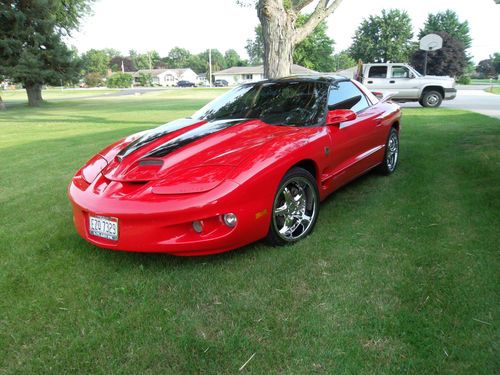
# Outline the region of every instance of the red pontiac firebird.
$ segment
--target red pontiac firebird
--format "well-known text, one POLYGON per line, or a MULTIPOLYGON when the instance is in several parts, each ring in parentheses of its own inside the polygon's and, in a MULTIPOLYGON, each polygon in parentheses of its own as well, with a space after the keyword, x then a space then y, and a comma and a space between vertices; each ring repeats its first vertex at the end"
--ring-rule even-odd
POLYGON ((274 245, 293 243, 307 236, 313 229, 318 215, 319 203, 335 190, 360 175, 376 167, 383 173, 391 174, 397 166, 399 149, 400 109, 396 104, 379 99, 357 82, 341 77, 306 76, 269 80, 239 86, 211 102, 190 117, 170 122, 154 129, 129 136, 109 146, 90 159, 73 177, 69 189, 76 229, 83 238, 100 247, 119 250, 145 252, 163 252, 178 255, 204 255, 228 251, 264 238, 274 245))

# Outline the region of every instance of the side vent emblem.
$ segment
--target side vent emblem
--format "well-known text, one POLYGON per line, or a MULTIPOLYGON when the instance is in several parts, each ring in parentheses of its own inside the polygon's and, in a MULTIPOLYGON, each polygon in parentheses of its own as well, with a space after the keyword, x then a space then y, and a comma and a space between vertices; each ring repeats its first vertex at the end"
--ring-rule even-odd
POLYGON ((325 155, 328 156, 330 152, 330 151, 329 147, 325 147, 324 150, 325 155))

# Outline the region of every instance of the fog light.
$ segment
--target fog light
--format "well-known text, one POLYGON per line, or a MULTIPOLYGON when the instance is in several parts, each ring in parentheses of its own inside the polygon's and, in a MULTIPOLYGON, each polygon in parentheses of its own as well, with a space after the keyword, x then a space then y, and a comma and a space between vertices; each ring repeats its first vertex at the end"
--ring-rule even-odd
POLYGON ((237 216, 233 213, 228 213, 223 215, 223 220, 226 225, 231 228, 236 226, 237 222, 237 216))
POLYGON ((201 233, 203 230, 203 223, 200 221, 194 221, 192 224, 193 228, 196 233, 201 233))

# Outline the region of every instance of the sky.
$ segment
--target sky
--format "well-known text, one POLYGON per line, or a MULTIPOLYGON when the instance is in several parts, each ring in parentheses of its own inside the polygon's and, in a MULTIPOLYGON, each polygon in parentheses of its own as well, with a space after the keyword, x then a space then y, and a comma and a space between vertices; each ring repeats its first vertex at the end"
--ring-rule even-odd
MULTIPOLYGON (((242 57, 247 58, 245 47, 247 39, 254 38, 254 28, 259 22, 254 7, 241 7, 233 0, 97 0, 93 7, 94 13, 83 21, 79 32, 74 33, 68 43, 74 46, 82 53, 92 48, 98 49, 113 48, 125 54, 132 48, 141 53, 155 49, 162 56, 166 56, 171 48, 178 46, 185 48, 196 54, 209 48, 216 48, 223 52, 229 49, 235 49, 242 57)), ((498 25, 500 21, 500 5, 496 5, 494 0, 344 0, 336 12, 327 19, 329 36, 335 40, 335 53, 349 47, 356 30, 363 19, 381 13, 382 9, 398 8, 407 11, 412 21, 415 38, 426 19, 428 14, 450 9, 455 10, 461 21, 468 20, 473 42, 469 52, 476 63, 486 58, 494 52, 500 52, 500 37, 498 33, 498 25)), ((312 11, 311 5, 307 10, 312 11)))

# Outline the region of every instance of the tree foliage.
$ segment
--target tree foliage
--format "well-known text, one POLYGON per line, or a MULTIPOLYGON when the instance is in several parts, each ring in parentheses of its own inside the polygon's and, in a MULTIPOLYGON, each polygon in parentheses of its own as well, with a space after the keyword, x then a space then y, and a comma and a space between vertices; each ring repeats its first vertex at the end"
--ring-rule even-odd
POLYGON ((456 13, 451 10, 447 10, 436 14, 429 14, 427 19, 424 24, 423 28, 419 32, 419 39, 430 33, 446 32, 450 37, 461 41, 465 49, 470 48, 472 41, 470 34, 469 26, 467 21, 460 22, 456 13))
POLYGON ((92 73, 87 73, 84 78, 84 81, 87 87, 95 87, 102 86, 103 82, 103 78, 101 74, 94 72, 90 72, 92 73))
POLYGON ((150 73, 146 73, 142 72, 140 73, 138 78, 140 86, 147 87, 153 86, 153 81, 152 76, 150 73))
POLYGON ((27 91, 29 106, 36 106, 42 101, 41 88, 43 84, 59 84, 76 80, 80 71, 79 61, 76 52, 68 48, 61 38, 78 27, 81 17, 89 12, 92 0, 73 0, 69 1, 55 0, 34 0, 30 1, 18 0, 5 0, 0 3, 0 74, 24 85, 27 91))
MULTIPOLYGON (((435 32, 443 38, 443 47, 437 51, 428 52, 427 74, 432 75, 447 75, 455 77, 463 75, 468 64, 467 57, 465 53, 465 47, 462 42, 450 36, 445 32, 435 32)), ((412 64, 419 72, 423 72, 425 57, 425 51, 421 50, 416 50, 412 56, 411 60, 412 64)))
POLYGON ((133 81, 133 77, 131 74, 118 72, 107 78, 106 83, 107 87, 112 88, 128 88, 132 86, 133 81))
POLYGON ((160 67, 162 62, 159 54, 156 50, 146 52, 141 54, 136 52, 135 50, 129 50, 129 56, 131 60, 133 65, 139 70, 153 69, 160 67))
MULTIPOLYGON (((293 52, 293 62, 310 69, 322 72, 330 72, 334 70, 334 62, 333 58, 334 44, 334 40, 327 36, 328 27, 325 21, 319 23, 312 33, 307 36, 304 40, 296 45, 293 52)), ((310 16, 308 15, 299 15, 296 24, 300 26, 306 23, 310 16)))
POLYGON ((404 11, 396 9, 387 10, 383 10, 381 16, 371 16, 363 21, 356 31, 350 51, 351 56, 356 60, 360 59, 364 62, 368 63, 377 62, 407 62, 409 58, 412 48, 411 40, 413 36, 412 29, 411 20, 408 14, 404 11))
POLYGON ((356 66, 356 62, 350 55, 348 51, 341 51, 341 52, 333 55, 333 67, 332 71, 337 71, 351 68, 355 66, 356 66))
POLYGON ((134 64, 131 58, 126 56, 117 56, 110 59, 109 66, 114 72, 118 72, 122 70, 122 63, 123 65, 123 70, 126 72, 130 72, 137 71, 137 69, 134 64))
POLYGON ((109 65, 111 58, 106 52, 105 50, 101 50, 91 49, 82 55, 82 64, 83 70, 87 73, 97 73, 103 77, 106 75, 109 68, 109 65))
POLYGON ((496 53, 487 59, 480 61, 476 67, 476 71, 481 77, 486 78, 493 78, 500 74, 500 53, 496 53))

